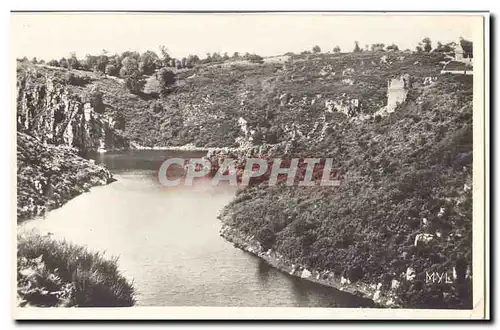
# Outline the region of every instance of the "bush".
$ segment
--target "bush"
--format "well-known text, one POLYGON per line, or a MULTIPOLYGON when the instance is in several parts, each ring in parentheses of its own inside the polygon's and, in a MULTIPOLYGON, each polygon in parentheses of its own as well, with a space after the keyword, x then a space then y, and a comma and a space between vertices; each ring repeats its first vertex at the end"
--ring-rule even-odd
POLYGON ((256 63, 260 64, 264 63, 264 61, 262 57, 258 55, 254 54, 248 56, 248 61, 252 63, 256 63))
POLYGON ((255 237, 260 243, 265 250, 271 249, 274 244, 276 239, 276 237, 274 231, 270 228, 266 226, 259 230, 255 236, 255 237))
POLYGON ((176 76, 174 72, 166 68, 163 68, 158 71, 157 76, 157 77, 159 84, 160 93, 164 95, 169 93, 171 90, 172 86, 174 86, 176 82, 176 76))
POLYGON ((88 76, 83 76, 75 75, 74 73, 70 72, 68 72, 65 76, 65 82, 68 84, 76 86, 84 86, 90 83, 93 80, 88 76))
POLYGON ((133 286, 118 272, 116 257, 110 260, 104 258, 102 254, 90 252, 83 247, 51 239, 47 236, 32 233, 18 235, 17 289, 18 303, 21 307, 29 306, 44 307, 124 307, 133 306, 135 302, 135 294, 133 286))
POLYGON ((115 65, 109 64, 108 64, 105 69, 105 72, 107 75, 116 76, 118 75, 118 71, 115 65))
POLYGON ((145 80, 139 73, 135 73, 131 75, 130 75, 125 78, 125 85, 128 90, 133 94, 137 94, 141 93, 143 88, 145 84, 145 80))

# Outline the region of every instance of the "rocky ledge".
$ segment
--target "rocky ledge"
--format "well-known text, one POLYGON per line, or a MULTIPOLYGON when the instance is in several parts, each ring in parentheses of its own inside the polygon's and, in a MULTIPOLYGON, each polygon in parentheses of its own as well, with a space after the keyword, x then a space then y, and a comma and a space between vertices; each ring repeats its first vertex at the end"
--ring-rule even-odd
POLYGON ((234 246, 240 249, 253 254, 257 256, 275 268, 290 275, 302 278, 309 281, 334 288, 338 290, 350 293, 354 295, 373 300, 376 306, 380 307, 401 308, 396 302, 397 298, 392 290, 382 290, 382 283, 369 284, 358 281, 353 283, 347 278, 330 270, 308 269, 304 265, 294 264, 272 249, 265 251, 257 240, 253 237, 240 232, 226 223, 222 218, 223 224, 220 231, 221 237, 234 244, 234 246))
POLYGON ((89 190, 92 186, 103 185, 114 181, 112 175, 105 167, 95 164, 93 160, 89 160, 79 157, 76 149, 63 146, 55 146, 44 144, 36 138, 18 131, 17 136, 17 212, 18 222, 35 216, 39 216, 52 209, 59 207, 69 200, 78 195, 89 190))

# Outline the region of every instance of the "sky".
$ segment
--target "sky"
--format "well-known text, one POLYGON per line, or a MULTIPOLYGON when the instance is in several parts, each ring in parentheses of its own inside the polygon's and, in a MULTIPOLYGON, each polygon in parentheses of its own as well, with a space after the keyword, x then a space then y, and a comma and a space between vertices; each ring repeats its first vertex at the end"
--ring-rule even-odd
POLYGON ((181 57, 193 54, 203 57, 209 52, 226 52, 231 56, 235 51, 242 53, 248 52, 266 56, 279 55, 288 52, 299 52, 312 49, 313 45, 319 45, 323 52, 330 51, 337 45, 344 51, 351 51, 354 47, 354 41, 359 41, 361 47, 374 43, 397 44, 400 49, 413 49, 425 37, 429 37, 435 46, 437 41, 445 42, 456 41, 461 37, 472 40, 475 28, 482 23, 482 17, 459 14, 445 16, 441 15, 392 14, 388 15, 323 13, 205 14, 139 13, 11 13, 11 43, 14 56, 48 60, 68 57, 71 52, 75 52, 80 59, 87 54, 101 54, 104 48, 110 54, 131 50, 142 52, 148 49, 159 52, 159 45, 165 45, 173 57, 181 57))

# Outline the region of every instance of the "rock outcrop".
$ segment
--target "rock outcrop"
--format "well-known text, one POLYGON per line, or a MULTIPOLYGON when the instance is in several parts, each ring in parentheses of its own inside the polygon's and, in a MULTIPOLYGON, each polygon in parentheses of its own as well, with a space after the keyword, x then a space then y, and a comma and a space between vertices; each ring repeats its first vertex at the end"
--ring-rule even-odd
POLYGON ((105 113, 98 113, 91 103, 82 101, 79 97, 71 93, 66 85, 53 77, 41 73, 36 70, 28 70, 18 73, 17 88, 17 126, 18 131, 26 132, 44 142, 56 145, 64 145, 77 148, 81 152, 128 148, 128 141, 115 130, 113 118, 105 113))

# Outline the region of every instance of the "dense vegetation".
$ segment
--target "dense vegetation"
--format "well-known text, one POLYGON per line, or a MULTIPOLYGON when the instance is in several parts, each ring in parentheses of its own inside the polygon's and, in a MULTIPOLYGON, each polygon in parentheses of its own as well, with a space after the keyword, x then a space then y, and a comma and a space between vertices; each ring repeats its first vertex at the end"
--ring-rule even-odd
POLYGON ((387 117, 358 122, 345 122, 339 125, 323 139, 305 139, 297 141, 291 156, 304 158, 311 155, 334 158, 334 166, 345 170, 345 181, 341 188, 268 186, 264 182, 241 190, 236 198, 225 210, 229 224, 246 234, 254 235, 266 249, 271 248, 295 263, 303 264, 312 269, 330 269, 346 276, 352 281, 360 280, 369 283, 383 283, 387 289, 393 278, 402 282, 398 290, 401 305, 411 307, 471 308, 470 279, 466 278, 467 266, 471 273, 472 257, 472 105, 472 76, 440 76, 435 85, 422 87, 414 90, 409 100, 394 113, 387 117), (448 272, 455 266, 458 279, 452 284, 426 284, 425 272, 448 272), (416 273, 415 281, 405 281, 403 275, 412 267, 416 273), (428 242, 417 241, 418 234, 429 234, 432 239, 428 242))
POLYGON ((102 111, 116 120, 115 128, 123 131, 123 135, 135 144, 149 146, 175 146, 193 144, 202 147, 234 147, 249 139, 248 133, 243 132, 238 121, 240 117, 247 121, 248 131, 254 131, 251 137, 254 144, 284 142, 296 130, 305 135, 317 129, 325 114, 325 102, 338 101, 346 104, 354 100, 359 101, 354 113, 372 113, 385 105, 387 80, 405 73, 411 73, 415 82, 422 82, 424 78, 438 75, 441 68, 439 63, 444 58, 442 53, 389 52, 378 51, 343 54, 314 54, 288 55, 267 59, 261 64, 257 63, 232 61, 216 64, 204 64, 174 72, 167 67, 146 78, 143 90, 130 93, 127 80, 79 70, 59 70, 39 66, 37 70, 66 84, 72 93, 84 100, 88 99, 88 93, 97 90, 102 94, 102 111))
POLYGON ((239 191, 235 199, 223 212, 224 221, 245 234, 254 236, 264 248, 275 250, 292 262, 314 269, 328 269, 351 280, 390 287, 393 279, 400 282, 397 292, 400 306, 412 307, 471 308, 472 247, 472 76, 439 75, 451 46, 441 44, 431 53, 431 41, 426 37, 414 52, 401 50, 395 45, 373 44, 362 49, 357 41, 352 53, 341 53, 338 46, 330 53, 325 54, 316 46, 310 51, 264 59, 250 54, 242 61, 237 54, 231 58, 212 56, 210 61, 202 60, 178 65, 166 55, 127 53, 113 57, 88 57, 86 64, 58 64, 58 68, 37 65, 36 70, 68 88, 69 92, 114 120, 114 128, 135 146, 177 146, 189 144, 201 147, 240 147, 239 164, 243 167, 245 154, 254 153, 269 157, 307 157, 334 158, 334 166, 345 174, 341 188, 267 186, 264 178, 239 191), (387 104, 388 81, 406 74, 412 79, 407 100, 388 116, 371 116, 387 104), (457 279, 451 284, 426 284, 426 272, 450 272, 454 267, 457 279), (347 113, 331 106, 333 103, 348 107, 347 113), (412 280, 405 279, 411 269, 417 276, 412 280))
POLYGON ((124 307, 131 306, 135 303, 133 286, 118 272, 116 258, 108 260, 99 253, 89 252, 84 248, 33 233, 23 233, 18 235, 17 290, 18 305, 22 307, 124 307))
POLYGON ((17 218, 19 222, 34 216, 41 215, 50 210, 59 207, 72 198, 88 190, 93 186, 106 184, 113 181, 111 173, 105 168, 90 161, 77 156, 77 151, 71 148, 45 145, 35 138, 18 131, 17 136, 17 218))

